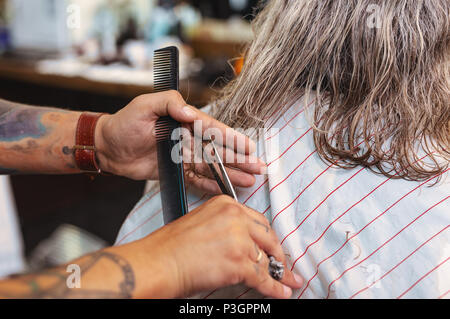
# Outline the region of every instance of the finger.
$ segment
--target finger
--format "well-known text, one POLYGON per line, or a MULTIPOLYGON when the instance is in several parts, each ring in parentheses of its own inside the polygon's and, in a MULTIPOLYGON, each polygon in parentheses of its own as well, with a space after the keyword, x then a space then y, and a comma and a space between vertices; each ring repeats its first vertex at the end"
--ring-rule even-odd
POLYGON ((194 128, 195 135, 204 138, 214 138, 217 146, 223 146, 242 154, 253 154, 256 150, 256 145, 253 141, 243 134, 218 121, 207 114, 193 107, 189 106, 192 111, 196 113, 196 120, 200 121, 200 127, 201 131, 199 132, 194 128))
POLYGON ((269 227, 258 220, 254 219, 248 219, 247 222, 250 236, 255 242, 267 255, 274 256, 276 260, 281 262, 286 266, 286 258, 280 244, 278 239, 274 231, 269 227))
MULTIPOLYGON (((257 157, 252 155, 247 155, 236 153, 230 149, 221 147, 219 147, 218 150, 219 155, 223 162, 225 166, 236 168, 244 172, 251 174, 263 174, 267 171, 267 167, 266 163, 257 157)), ((214 154, 212 153, 210 157, 213 158, 214 154)))
POLYGON ((222 192, 216 181, 208 178, 196 175, 194 172, 190 171, 186 171, 185 178, 186 183, 200 190, 204 191, 209 194, 214 195, 218 195, 222 194, 222 192))
POLYGON ((255 289, 265 296, 273 298, 285 299, 290 297, 292 293, 291 288, 275 280, 270 276, 268 268, 269 260, 267 256, 264 253, 263 256, 259 262, 254 259, 256 258, 251 258, 248 268, 248 274, 245 280, 245 284, 250 287, 255 289))
POLYGON ((194 107, 187 105, 182 96, 177 91, 171 90, 157 93, 142 95, 137 98, 135 103, 139 103, 143 109, 148 111, 148 115, 154 119, 163 116, 169 116, 182 123, 192 123, 196 120, 199 120, 201 125, 201 132, 194 132, 202 136, 199 137, 203 138, 203 134, 208 131, 217 138, 220 136, 220 144, 241 153, 248 154, 254 153, 256 149, 256 144, 243 134, 234 130, 194 107), (219 134, 212 134, 216 132, 219 134))
MULTIPOLYGON (((217 151, 225 166, 236 168, 250 174, 264 174, 267 170, 267 165, 264 161, 257 157, 252 155, 237 153, 233 150, 229 148, 216 146, 217 151)), ((214 149, 211 143, 202 141, 198 136, 193 136, 192 128, 188 125, 184 125, 182 126, 190 131, 191 135, 184 136, 183 151, 188 154, 197 162, 205 161, 208 162, 217 162, 214 149)))
MULTIPOLYGON (((185 163, 190 163, 198 174, 205 176, 211 179, 216 179, 211 169, 210 164, 215 165, 216 169, 219 170, 218 164, 215 163, 215 159, 212 154, 205 154, 200 149, 200 154, 196 154, 192 140, 185 139, 186 143, 183 149, 183 158, 185 163), (189 149, 189 144, 191 145, 189 149)), ((250 187, 257 181, 253 175, 255 173, 260 173, 261 170, 264 170, 265 164, 261 161, 255 158, 255 163, 250 163, 247 159, 247 162, 242 164, 234 164, 237 168, 236 169, 225 167, 225 168, 232 184, 239 187, 250 187), (243 168, 247 170, 240 170, 239 165, 243 168)), ((237 154, 230 150, 228 150, 229 158, 236 158, 237 154)), ((225 152, 223 148, 219 148, 222 150, 222 154, 225 152)), ((248 158, 248 155, 239 155, 248 158)), ((205 149, 205 153, 210 151, 205 149)))
MULTIPOLYGON (((289 287, 296 289, 301 288, 303 284, 303 278, 300 276, 295 274, 290 270, 287 267, 285 260, 285 256, 283 254, 283 259, 277 259, 282 261, 284 265, 284 271, 283 278, 279 281, 283 284, 289 287)), ((266 266, 267 272, 269 265, 269 259, 264 252, 264 246, 259 246, 255 241, 254 246, 255 248, 251 255, 253 255, 251 259, 258 263, 262 260, 266 266), (262 256, 261 260, 259 262, 258 257, 262 256), (259 255, 261 251, 262 255, 259 255)))
POLYGON ((186 103, 180 93, 175 90, 143 95, 138 97, 138 101, 149 113, 152 118, 157 118, 170 115, 174 119, 179 122, 184 123, 190 123, 194 122, 197 118, 197 113, 195 112, 193 107, 188 107, 186 103))
POLYGON ((250 219, 255 220, 262 224, 263 225, 267 226, 268 228, 272 228, 271 227, 269 220, 261 213, 247 206, 243 206, 246 214, 250 219))
POLYGON ((230 168, 225 167, 225 171, 226 171, 231 183, 235 186, 240 187, 246 187, 244 188, 250 187, 254 185, 256 181, 256 178, 251 174, 238 170, 230 168))
POLYGON ((287 299, 291 297, 292 293, 292 289, 289 287, 278 281, 274 280, 268 273, 265 275, 265 279, 261 281, 259 285, 255 287, 260 293, 268 297, 272 298, 283 299, 287 299))
POLYGON ((294 289, 298 289, 302 287, 304 282, 303 278, 299 275, 295 274, 290 270, 285 265, 283 279, 282 277, 281 283, 294 289))
MULTIPOLYGON (((229 168, 225 168, 226 172, 230 179, 230 181, 234 186, 241 187, 250 187, 255 184, 256 180, 254 176, 245 172, 238 170, 229 168)), ((202 163, 200 164, 194 164, 195 172, 211 180, 216 181, 215 177, 211 171, 211 169, 207 163, 202 163)))

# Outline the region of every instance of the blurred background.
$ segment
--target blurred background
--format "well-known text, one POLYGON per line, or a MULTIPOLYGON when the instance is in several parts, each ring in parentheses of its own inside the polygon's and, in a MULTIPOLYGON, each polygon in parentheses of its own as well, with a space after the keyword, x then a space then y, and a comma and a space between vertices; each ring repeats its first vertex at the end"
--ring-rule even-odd
MULTIPOLYGON (((244 44, 252 38, 251 22, 259 0, 32 0, 0 0, 0 98, 28 104, 53 106, 72 109, 114 113, 136 96, 153 91, 152 58, 154 49, 175 44, 180 50, 181 78, 180 91, 189 104, 201 107, 209 103, 220 88, 238 73, 242 64, 241 56, 244 44)), ((122 222, 143 193, 144 183, 116 177, 98 177, 92 182, 87 176, 11 176, 10 187, 22 234, 25 254, 33 264, 43 266, 47 263, 64 261, 82 253, 86 247, 91 250, 108 244, 112 244, 122 222)))

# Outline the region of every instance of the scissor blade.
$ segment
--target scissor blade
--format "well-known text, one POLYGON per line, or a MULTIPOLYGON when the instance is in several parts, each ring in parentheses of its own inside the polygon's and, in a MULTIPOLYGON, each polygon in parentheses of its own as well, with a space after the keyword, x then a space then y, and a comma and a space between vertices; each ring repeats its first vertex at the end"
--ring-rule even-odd
POLYGON ((227 190, 227 194, 232 197, 237 201, 238 201, 237 195, 226 171, 222 160, 212 139, 210 142, 213 148, 215 156, 216 159, 223 178, 223 182, 227 190))
POLYGON ((213 163, 208 163, 208 165, 222 192, 222 193, 227 194, 228 194, 228 191, 226 187, 222 181, 222 180, 216 168, 213 163))

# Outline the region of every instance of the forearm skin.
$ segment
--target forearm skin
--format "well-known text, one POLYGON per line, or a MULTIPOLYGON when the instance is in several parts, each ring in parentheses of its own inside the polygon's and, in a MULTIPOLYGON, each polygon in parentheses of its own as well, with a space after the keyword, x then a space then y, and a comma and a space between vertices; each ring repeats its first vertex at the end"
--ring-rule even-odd
POLYGON ((54 298, 58 299, 67 298, 115 298, 173 298, 174 289, 170 285, 172 275, 167 272, 167 264, 164 256, 159 257, 151 253, 156 247, 148 247, 142 240, 137 242, 121 246, 108 248, 80 258, 66 265, 51 269, 47 269, 33 274, 17 275, 4 280, 0 280, 0 299, 27 299, 54 298), (80 287, 71 287, 68 282, 72 282, 70 276, 74 275, 66 267, 71 264, 79 266, 80 272, 80 287))
POLYGON ((75 164, 72 148, 75 142, 75 133, 77 123, 80 113, 51 108, 27 106, 6 101, 0 99, 0 174, 40 173, 55 174, 66 174, 79 172, 75 164))

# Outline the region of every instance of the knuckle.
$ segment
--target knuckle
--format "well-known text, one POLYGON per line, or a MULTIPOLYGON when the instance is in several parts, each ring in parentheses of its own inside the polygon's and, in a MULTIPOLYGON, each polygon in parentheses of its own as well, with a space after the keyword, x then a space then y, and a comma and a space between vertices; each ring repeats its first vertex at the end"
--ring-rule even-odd
POLYGON ((262 216, 261 217, 261 222, 265 225, 269 227, 269 229, 271 229, 272 231, 271 225, 269 221, 266 217, 262 216))
POLYGON ((254 271, 249 265, 244 266, 246 267, 242 267, 242 275, 244 283, 249 287, 256 286, 257 279, 254 271))
MULTIPOLYGON (((224 206, 225 204, 230 203, 226 200, 225 195, 218 195, 211 198, 207 201, 208 205, 210 205, 218 208, 222 212, 224 212, 225 211, 224 206)), ((200 167, 200 166, 194 164, 194 169, 197 173, 200 167)))
POLYGON ((246 255, 243 249, 241 249, 241 244, 237 241, 235 239, 235 244, 230 245, 228 253, 231 259, 232 260, 236 262, 240 263, 245 259, 246 255))
POLYGON ((265 287, 264 286, 268 284, 268 280, 269 280, 271 279, 267 276, 261 276, 259 279, 258 287, 259 286, 261 288, 265 287))
POLYGON ((231 202, 225 202, 223 205, 223 212, 227 214, 228 217, 236 219, 242 216, 241 212, 241 208, 238 204, 231 202))
POLYGON ((239 284, 242 280, 242 275, 236 272, 237 273, 232 273, 229 277, 229 284, 231 285, 235 285, 239 284))
POLYGON ((236 202, 235 201, 231 199, 231 197, 227 195, 222 194, 217 196, 216 195, 215 200, 219 202, 228 203, 232 204, 236 202))
POLYGON ((228 236, 227 240, 228 244, 227 249, 227 253, 233 260, 238 261, 245 261, 249 260, 251 246, 249 242, 248 236, 243 233, 242 227, 235 227, 227 232, 228 236))
POLYGON ((280 242, 278 237, 274 230, 270 228, 269 230, 269 234, 270 238, 274 245, 278 246, 276 247, 280 246, 280 242))
POLYGON ((285 256, 284 255, 282 248, 279 243, 273 242, 271 245, 271 254, 279 261, 283 261, 284 259, 285 256), (279 260, 282 258, 283 260, 279 260))
MULTIPOLYGON (((267 227, 267 229, 271 232, 273 232, 273 230, 269 221, 264 216, 260 216, 262 217, 258 219, 258 223, 259 222, 263 225, 267 227)), ((260 214, 259 212, 258 214, 260 214)))
POLYGON ((181 95, 178 91, 174 90, 171 90, 166 93, 169 95, 170 99, 171 98, 178 101, 182 101, 182 100, 184 101, 181 95))
POLYGON ((141 104, 145 102, 147 99, 147 94, 141 94, 143 95, 139 95, 133 99, 133 103, 134 102, 138 104, 141 104))
POLYGON ((226 212, 229 217, 230 218, 234 220, 238 220, 241 215, 239 209, 237 208, 239 207, 234 204, 230 203, 231 204, 227 204, 226 208, 226 212))

